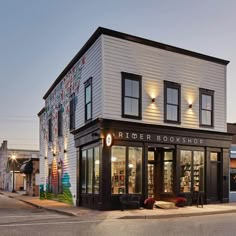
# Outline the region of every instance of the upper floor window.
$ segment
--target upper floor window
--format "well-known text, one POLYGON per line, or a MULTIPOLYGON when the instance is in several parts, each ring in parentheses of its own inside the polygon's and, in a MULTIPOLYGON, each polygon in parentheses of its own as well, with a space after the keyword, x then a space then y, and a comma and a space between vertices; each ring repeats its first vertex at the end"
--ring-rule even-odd
POLYGON ((181 87, 180 84, 172 82, 166 81, 164 81, 164 118, 165 122, 178 123, 180 123, 180 103, 181 93, 180 95, 181 89, 180 91, 181 87))
POLYGON ((92 119, 92 78, 91 78, 86 81, 84 87, 85 85, 85 121, 88 121, 92 119))
POLYGON ((122 117, 138 119, 142 118, 141 104, 142 102, 141 97, 142 99, 141 88, 141 77, 142 76, 133 74, 122 72, 122 117))
POLYGON ((50 143, 52 140, 52 119, 51 117, 48 121, 48 139, 50 143))
POLYGON ((59 106, 58 115, 58 135, 59 137, 63 135, 63 114, 62 105, 59 106))
POLYGON ((70 104, 70 130, 76 129, 75 128, 75 94, 73 94, 71 95, 70 104))
POLYGON ((200 119, 200 125, 203 126, 213 126, 213 120, 214 102, 214 91, 200 88, 199 91, 199 97, 200 99, 199 104, 200 113, 199 111, 200 119))

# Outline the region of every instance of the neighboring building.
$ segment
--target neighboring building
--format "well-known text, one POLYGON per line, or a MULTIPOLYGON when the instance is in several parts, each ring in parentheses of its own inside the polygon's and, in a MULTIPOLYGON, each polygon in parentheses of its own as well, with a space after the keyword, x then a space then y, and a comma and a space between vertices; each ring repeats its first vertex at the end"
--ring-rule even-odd
MULTIPOLYGON (((33 183, 28 183, 24 174, 20 172, 20 168, 24 161, 32 159, 39 159, 39 151, 33 150, 10 149, 8 149, 7 145, 7 141, 3 141, 3 142, 0 148, 0 173, 1 171, 0 178, 0 188, 3 190, 8 191, 12 191, 13 189, 13 164, 14 166, 14 189, 15 191, 26 190, 26 185, 29 184, 33 185, 33 183), (15 161, 11 158, 15 155, 15 161)), ((38 168, 38 172, 39 174, 39 170, 38 168)))
POLYGON ((190 197, 196 191, 203 191, 205 203, 228 202, 229 198, 228 174, 229 162, 229 150, 231 142, 231 135, 227 134, 226 115, 226 67, 229 62, 224 60, 163 44, 149 40, 99 27, 55 81, 44 96, 45 106, 38 114, 40 121, 40 184, 41 196, 81 206, 103 210, 120 208, 119 195, 125 193, 139 194, 144 199, 149 196, 159 200, 174 200, 180 193, 190 197))
POLYGON ((39 158, 31 158, 28 160, 23 162, 20 168, 20 172, 23 173, 24 173, 26 181, 26 186, 25 191, 26 189, 26 195, 33 196, 39 196, 39 158))
POLYGON ((229 188, 230 193, 229 194, 229 198, 230 202, 235 202, 236 200, 236 123, 228 123, 227 126, 228 133, 229 133, 233 134, 232 143, 230 150, 230 164, 229 169, 230 179, 229 183, 230 189, 229 188))

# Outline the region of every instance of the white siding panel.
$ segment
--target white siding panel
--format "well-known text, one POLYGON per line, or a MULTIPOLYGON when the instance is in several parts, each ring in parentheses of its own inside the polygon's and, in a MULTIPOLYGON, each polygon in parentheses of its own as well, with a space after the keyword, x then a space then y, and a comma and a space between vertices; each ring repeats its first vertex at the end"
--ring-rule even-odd
POLYGON ((214 129, 204 128, 206 130, 212 130, 226 132, 226 93, 226 79, 225 75, 226 67, 223 65, 168 51, 120 39, 105 35, 103 38, 103 76, 104 110, 103 117, 117 120, 121 120, 121 72, 125 72, 134 73, 142 76, 142 121, 123 119, 124 120, 145 123, 163 125, 169 125, 163 122, 164 118, 164 91, 163 80, 176 82, 181 84, 181 125, 168 124, 171 126, 175 126, 198 129, 204 129, 199 126, 199 88, 205 88, 215 91, 214 99, 215 103, 214 124, 214 129), (156 97, 155 104, 151 104, 151 97, 156 97), (193 104, 192 110, 188 109, 189 102, 193 104))
POLYGON ((102 111, 102 82, 101 78, 102 74, 102 61, 101 54, 102 56, 101 47, 101 37, 99 37, 95 43, 91 46, 85 54, 85 65, 82 71, 81 79, 78 98, 78 104, 76 108, 76 128, 80 128, 81 127, 85 124, 84 103, 84 84, 91 76, 92 78, 92 103, 93 101, 92 108, 93 108, 92 113, 92 118, 95 119, 99 117, 101 117, 102 111))

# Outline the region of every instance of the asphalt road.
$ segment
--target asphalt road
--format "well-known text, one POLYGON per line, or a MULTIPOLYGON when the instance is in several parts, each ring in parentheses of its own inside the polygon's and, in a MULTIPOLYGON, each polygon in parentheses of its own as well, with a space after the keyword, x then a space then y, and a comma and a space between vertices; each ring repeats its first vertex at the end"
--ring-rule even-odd
POLYGON ((120 220, 116 219, 110 220, 91 220, 79 217, 73 217, 61 215, 32 207, 17 200, 7 198, 7 197, 0 195, 0 236, 20 235, 29 236, 36 236, 41 235, 45 236, 52 235, 60 236, 87 235, 106 236, 131 235, 168 235, 182 235, 180 236, 198 235, 202 236, 207 235, 213 236, 224 235, 236 235, 236 213, 228 214, 194 217, 183 217, 167 219, 156 219, 138 220, 132 219, 120 220))

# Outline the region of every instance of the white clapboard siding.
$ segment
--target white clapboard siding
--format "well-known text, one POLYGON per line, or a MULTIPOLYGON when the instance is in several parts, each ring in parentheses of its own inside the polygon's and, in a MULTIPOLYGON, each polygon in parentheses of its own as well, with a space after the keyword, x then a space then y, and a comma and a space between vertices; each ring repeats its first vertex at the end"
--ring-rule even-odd
POLYGON ((138 122, 150 124, 167 125, 188 128, 211 130, 223 132, 226 132, 226 66, 216 63, 181 54, 168 51, 137 43, 105 35, 103 35, 103 91, 104 95, 103 112, 103 117, 111 119, 138 122), (142 120, 139 121, 130 119, 125 119, 121 117, 121 72, 127 72, 137 74, 142 76, 142 120), (181 125, 176 125, 164 123, 164 80, 181 83, 181 125), (215 91, 214 100, 214 128, 205 128, 199 127, 199 88, 211 89, 215 91), (192 101, 193 107, 191 111, 187 108, 190 100, 192 101), (155 96, 155 104, 151 104, 151 98, 155 96))
POLYGON ((80 128, 81 127, 85 124, 84 91, 84 84, 91 76, 92 78, 92 118, 95 119, 99 117, 101 117, 102 111, 102 58, 101 41, 101 37, 99 37, 96 41, 86 52, 84 56, 85 56, 85 64, 82 70, 82 74, 81 78, 79 91, 78 98, 78 103, 76 109, 76 128, 80 128))
POLYGON ((39 160, 40 170, 40 185, 46 185, 46 175, 45 158, 46 154, 45 153, 45 148, 46 144, 44 138, 44 134, 42 126, 43 126, 43 119, 44 113, 42 113, 39 118, 39 146, 40 150, 39 154, 40 162, 39 160))

